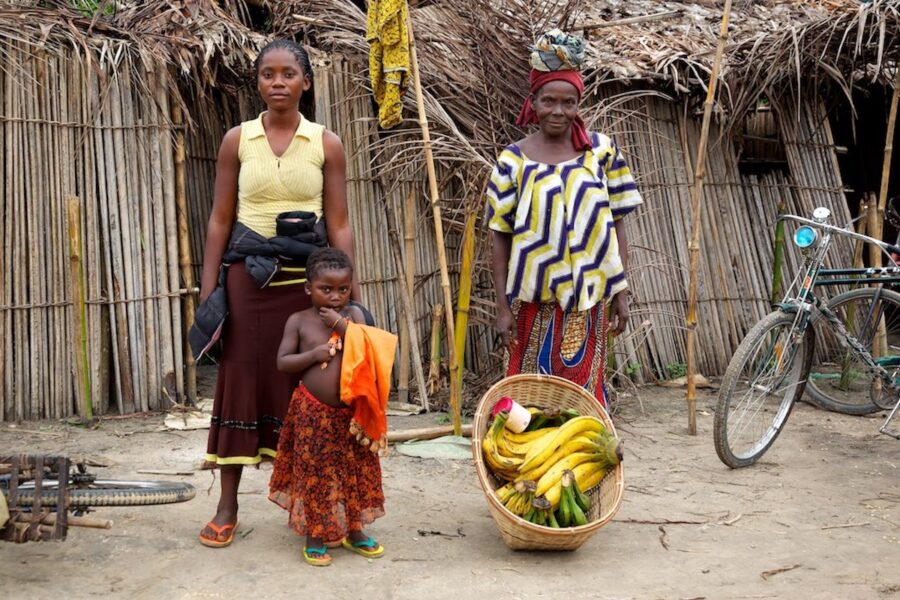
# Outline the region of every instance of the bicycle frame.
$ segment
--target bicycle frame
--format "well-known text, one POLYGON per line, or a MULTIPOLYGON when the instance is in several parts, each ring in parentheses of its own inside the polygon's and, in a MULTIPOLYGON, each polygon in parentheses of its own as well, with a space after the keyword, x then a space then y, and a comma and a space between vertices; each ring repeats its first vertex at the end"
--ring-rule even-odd
MULTIPOLYGON (((897 400, 878 432, 900 440, 900 432, 889 430, 889 425, 900 408, 900 386, 893 375, 885 366, 900 366, 874 358, 864 345, 848 331, 841 321, 813 291, 816 286, 867 283, 900 283, 900 267, 849 269, 822 269, 824 259, 834 234, 874 244, 884 251, 890 250, 895 251, 896 247, 865 235, 830 225, 820 220, 812 220, 792 215, 783 215, 778 218, 795 221, 822 231, 824 235, 817 245, 803 251, 804 256, 801 270, 789 286, 786 294, 780 305, 780 310, 795 314, 792 331, 797 340, 802 339, 807 327, 823 317, 842 343, 853 351, 864 363, 868 372, 879 377, 883 385, 897 394, 897 400), (820 281, 820 277, 832 278, 820 281)), ((879 318, 873 322, 871 308, 865 323, 878 322, 879 318)))

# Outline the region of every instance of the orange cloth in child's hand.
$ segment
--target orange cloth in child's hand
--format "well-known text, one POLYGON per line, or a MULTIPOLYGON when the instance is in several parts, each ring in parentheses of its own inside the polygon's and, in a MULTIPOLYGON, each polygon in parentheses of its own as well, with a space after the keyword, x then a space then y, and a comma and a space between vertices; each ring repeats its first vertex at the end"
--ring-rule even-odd
POLYGON ((343 402, 352 406, 354 413, 353 420, 357 422, 370 440, 377 440, 387 433, 387 424, 386 411, 397 339, 395 335, 377 328, 348 322, 344 337, 340 387, 340 397, 343 402))

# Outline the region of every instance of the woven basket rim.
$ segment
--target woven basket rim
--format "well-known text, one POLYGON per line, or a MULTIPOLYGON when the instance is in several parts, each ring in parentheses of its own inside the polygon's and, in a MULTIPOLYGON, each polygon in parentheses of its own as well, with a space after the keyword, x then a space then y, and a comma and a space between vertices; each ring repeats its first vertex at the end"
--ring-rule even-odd
POLYGON ((496 394, 497 389, 519 382, 529 382, 560 386, 567 391, 581 396, 592 401, 599 417, 608 428, 611 434, 618 438, 613 422, 603 407, 586 390, 572 382, 558 376, 534 374, 520 374, 503 378, 483 394, 474 414, 473 425, 472 450, 480 485, 489 502, 495 510, 490 511, 496 520, 498 515, 502 515, 514 526, 525 531, 530 538, 542 539, 569 539, 580 536, 587 538, 610 521, 620 508, 624 489, 624 468, 621 462, 606 477, 614 477, 615 493, 612 508, 608 510, 606 515, 585 525, 558 529, 542 527, 529 522, 520 517, 509 512, 499 501, 488 483, 491 477, 484 462, 481 449, 483 438, 478 434, 480 423, 488 419, 491 407, 487 407, 487 400, 496 394))

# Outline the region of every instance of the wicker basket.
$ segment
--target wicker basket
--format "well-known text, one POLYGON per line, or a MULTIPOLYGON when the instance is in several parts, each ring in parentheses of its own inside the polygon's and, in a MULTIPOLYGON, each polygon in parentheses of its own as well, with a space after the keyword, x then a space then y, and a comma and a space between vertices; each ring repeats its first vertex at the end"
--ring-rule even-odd
POLYGON ((490 511, 506 544, 514 550, 576 550, 605 524, 609 522, 620 507, 624 488, 624 474, 622 462, 615 468, 590 493, 592 505, 587 515, 588 523, 582 526, 558 529, 537 526, 511 513, 496 498, 494 491, 504 483, 489 471, 483 460, 482 441, 489 428, 490 412, 495 403, 504 396, 509 396, 525 406, 556 409, 573 408, 583 415, 597 416, 614 436, 615 431, 612 421, 594 397, 580 386, 559 377, 529 374, 512 376, 502 380, 487 391, 479 402, 474 418, 472 439, 474 460, 479 481, 487 498, 490 511))

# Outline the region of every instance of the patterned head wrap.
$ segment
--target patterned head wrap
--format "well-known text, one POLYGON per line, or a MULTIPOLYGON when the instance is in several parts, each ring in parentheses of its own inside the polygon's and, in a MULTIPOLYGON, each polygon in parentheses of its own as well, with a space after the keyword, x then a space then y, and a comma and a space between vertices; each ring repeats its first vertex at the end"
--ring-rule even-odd
MULTIPOLYGON (((530 59, 532 67, 529 78, 531 95, 535 94, 542 87, 551 81, 565 81, 573 85, 577 90, 580 98, 584 90, 584 83, 578 70, 584 59, 584 43, 582 39, 565 33, 557 29, 553 29, 541 36, 533 46, 530 59)), ((589 150, 591 146, 583 120, 578 115, 572 124, 572 140, 574 148, 578 150, 589 150)), ((539 121, 529 95, 524 101, 516 122, 517 125, 537 124, 539 121)))
POLYGON ((584 43, 583 39, 563 32, 558 29, 552 29, 539 37, 532 48, 530 58, 531 66, 535 70, 544 72, 566 70, 579 71, 584 60, 584 43))

